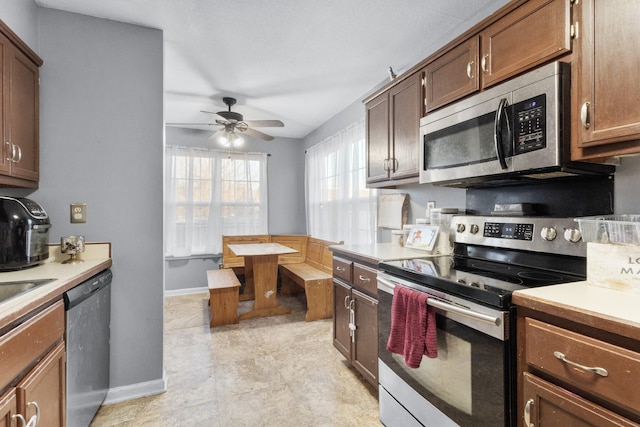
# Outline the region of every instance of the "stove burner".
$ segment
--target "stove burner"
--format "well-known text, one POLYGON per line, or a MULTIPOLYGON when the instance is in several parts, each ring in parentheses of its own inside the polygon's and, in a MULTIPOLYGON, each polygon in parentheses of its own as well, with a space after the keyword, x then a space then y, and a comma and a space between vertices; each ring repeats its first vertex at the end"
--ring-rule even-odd
POLYGON ((535 280, 546 281, 552 283, 551 281, 559 281, 563 280, 563 276, 559 275, 542 272, 532 271, 528 271, 524 272, 519 272, 517 275, 526 279, 535 280))

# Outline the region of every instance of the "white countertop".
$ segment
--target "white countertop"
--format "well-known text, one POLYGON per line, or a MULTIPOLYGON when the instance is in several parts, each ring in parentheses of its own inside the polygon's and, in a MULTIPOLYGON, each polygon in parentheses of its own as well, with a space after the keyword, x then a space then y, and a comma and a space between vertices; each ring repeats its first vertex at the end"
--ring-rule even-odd
POLYGON ((629 325, 633 324, 640 328, 640 294, 622 291, 592 284, 587 282, 573 282, 564 284, 553 285, 515 291, 513 295, 517 302, 517 297, 525 297, 530 299, 592 315, 612 321, 629 325))
POLYGON ((336 245, 330 246, 329 249, 335 252, 342 252, 364 257, 379 261, 387 261, 431 257, 436 255, 429 252, 408 248, 391 243, 377 243, 375 244, 364 244, 336 245))
POLYGON ((26 281, 52 278, 56 280, 14 297, 0 303, 0 329, 20 317, 58 297, 64 292, 103 270, 111 266, 111 243, 85 243, 85 250, 80 257, 83 262, 65 264, 61 263, 70 256, 61 254, 59 245, 50 245, 50 256, 44 263, 38 266, 17 271, 5 272, 0 272, 0 282, 26 281))

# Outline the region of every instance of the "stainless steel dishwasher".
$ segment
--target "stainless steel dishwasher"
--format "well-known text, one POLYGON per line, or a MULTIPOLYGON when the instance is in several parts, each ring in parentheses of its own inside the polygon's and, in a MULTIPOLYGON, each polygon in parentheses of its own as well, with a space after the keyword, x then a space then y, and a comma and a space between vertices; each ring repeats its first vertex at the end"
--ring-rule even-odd
POLYGON ((85 427, 89 426, 97 411, 104 400, 109 388, 110 344, 110 316, 112 272, 108 268, 63 294, 66 313, 66 331, 67 367, 66 371, 67 385, 66 403, 67 411, 67 427, 85 427))

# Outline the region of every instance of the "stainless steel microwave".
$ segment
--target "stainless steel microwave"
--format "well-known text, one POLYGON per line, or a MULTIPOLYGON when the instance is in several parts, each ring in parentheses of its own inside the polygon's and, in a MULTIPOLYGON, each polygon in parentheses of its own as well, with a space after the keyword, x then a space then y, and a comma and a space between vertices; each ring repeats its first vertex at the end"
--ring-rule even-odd
POLYGON ((432 113, 421 119, 420 126, 421 143, 420 148, 421 165, 420 182, 455 187, 470 187, 500 183, 519 183, 542 179, 585 174, 612 174, 615 169, 612 165, 570 161, 570 93, 570 65, 562 62, 553 62, 432 113))

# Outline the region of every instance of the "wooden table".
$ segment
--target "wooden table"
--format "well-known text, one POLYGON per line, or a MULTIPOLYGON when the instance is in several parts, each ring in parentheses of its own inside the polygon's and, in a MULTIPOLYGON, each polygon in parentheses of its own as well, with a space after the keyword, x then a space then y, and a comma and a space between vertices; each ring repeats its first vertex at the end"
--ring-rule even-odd
POLYGON ((292 310, 278 305, 277 294, 278 256, 282 254, 294 253, 299 251, 277 243, 259 243, 257 244, 229 244, 228 247, 235 255, 244 257, 245 271, 245 293, 255 294, 254 305, 252 310, 239 316, 239 320, 283 314, 289 314, 292 310))

